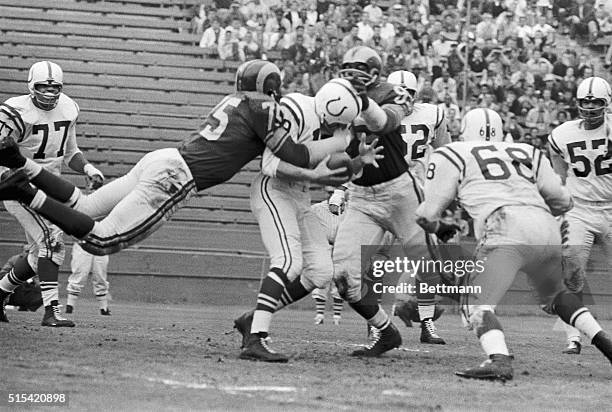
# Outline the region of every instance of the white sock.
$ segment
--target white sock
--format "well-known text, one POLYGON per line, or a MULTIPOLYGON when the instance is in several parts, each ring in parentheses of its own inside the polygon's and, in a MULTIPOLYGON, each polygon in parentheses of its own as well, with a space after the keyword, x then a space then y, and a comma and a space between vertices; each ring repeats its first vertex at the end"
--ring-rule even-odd
POLYGON ((42 166, 38 164, 31 159, 27 158, 26 161, 25 165, 21 168, 26 174, 30 180, 36 177, 42 170, 42 166))
POLYGON ((6 292, 12 292, 19 286, 24 283, 16 278, 13 268, 7 274, 0 279, 0 289, 6 292))
POLYGON ((37 190, 37 191, 34 197, 29 206, 33 209, 38 210, 44 203, 47 198, 47 195, 41 190, 37 190))
POLYGON ((384 311, 380 306, 378 311, 371 319, 367 319, 368 324, 375 327, 380 330, 385 329, 388 325, 389 327, 390 322, 389 318, 385 311, 384 311))
POLYGON ((40 283, 43 302, 44 307, 50 306, 51 302, 59 300, 58 283, 57 281, 53 282, 45 282, 41 281, 40 283))
POLYGON ((69 292, 67 298, 67 305, 69 305, 74 307, 78 298, 78 295, 74 294, 69 292))
POLYGON ((99 309, 106 310, 108 309, 107 295, 105 294, 103 295, 96 295, 96 300, 98 301, 99 309))
POLYGON ((481 345, 483 349, 487 356, 494 354, 510 355, 506 344, 504 335, 503 331, 497 329, 493 329, 484 333, 480 338, 481 345))
POLYGON ((603 330, 599 324, 588 310, 581 311, 579 309, 572 317, 576 329, 577 329, 586 335, 589 339, 590 342, 596 334, 603 330))
POLYGON ((252 323, 251 329, 251 333, 256 333, 263 332, 268 333, 272 318, 272 313, 267 311, 259 310, 255 310, 252 323))
POLYGON ((431 304, 424 305, 418 304, 418 306, 419 316, 421 321, 429 318, 433 318, 434 316, 435 308, 435 304, 431 305, 431 304))
POLYGON ((564 331, 568 342, 580 342, 581 340, 581 334, 579 330, 572 326, 563 322, 564 331))

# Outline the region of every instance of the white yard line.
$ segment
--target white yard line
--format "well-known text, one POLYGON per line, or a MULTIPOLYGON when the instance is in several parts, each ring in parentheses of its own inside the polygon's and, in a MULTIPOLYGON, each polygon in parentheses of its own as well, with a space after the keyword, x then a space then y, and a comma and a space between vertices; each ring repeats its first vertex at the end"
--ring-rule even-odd
POLYGON ((159 383, 170 386, 187 388, 190 389, 207 389, 218 390, 230 393, 243 392, 266 392, 289 393, 294 393, 298 391, 298 388, 291 386, 265 386, 261 385, 249 386, 220 386, 203 383, 179 381, 171 379, 159 378, 143 376, 123 375, 127 377, 138 377, 153 383, 159 383))

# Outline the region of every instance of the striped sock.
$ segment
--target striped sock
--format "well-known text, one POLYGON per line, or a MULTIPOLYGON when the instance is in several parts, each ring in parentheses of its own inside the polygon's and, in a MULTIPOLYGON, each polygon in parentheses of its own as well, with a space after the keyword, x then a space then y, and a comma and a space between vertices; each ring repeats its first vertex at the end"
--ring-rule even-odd
POLYGON ((435 294, 429 293, 422 293, 418 292, 421 283, 427 283, 421 281, 417 279, 417 300, 419 315, 420 320, 422 321, 429 318, 433 318, 435 310, 435 294))
POLYGON ((41 281, 40 284, 43 303, 44 307, 50 306, 52 301, 59 301, 58 282, 56 281, 41 281))
POLYGON ((287 276, 279 269, 273 267, 262 282, 258 296, 251 329, 251 333, 267 333, 271 322, 272 314, 276 309, 278 305, 280 296, 281 296, 287 282, 287 276))
POLYGON ((284 290, 280 298, 279 303, 276 310, 280 309, 307 296, 310 292, 304 286, 301 281, 301 277, 299 276, 289 283, 284 290))
POLYGON ((377 312, 372 318, 368 319, 367 320, 369 325, 373 326, 381 331, 389 326, 391 322, 388 316, 384 310, 380 307, 379 307, 377 312))
POLYGON ((333 301, 333 316, 336 317, 340 317, 343 307, 343 300, 340 298, 334 298, 333 301))
POLYGON ((1 289, 7 292, 12 292, 19 286, 32 277, 36 274, 27 261, 27 257, 19 257, 15 262, 14 266, 0 281, 0 289, 1 289))
POLYGON ((322 297, 315 297, 314 300, 315 300, 316 314, 324 315, 326 304, 326 300, 321 298, 322 297))

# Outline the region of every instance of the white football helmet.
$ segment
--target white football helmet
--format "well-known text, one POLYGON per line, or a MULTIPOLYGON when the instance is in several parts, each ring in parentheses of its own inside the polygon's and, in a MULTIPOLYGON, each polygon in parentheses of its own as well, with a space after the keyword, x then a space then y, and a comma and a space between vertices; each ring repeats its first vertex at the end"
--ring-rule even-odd
POLYGON ((417 78, 412 72, 404 70, 399 70, 391 73, 387 78, 387 82, 395 86, 400 86, 408 91, 414 96, 417 90, 417 78))
POLYGON ((361 113, 362 101, 358 94, 349 81, 345 79, 332 79, 321 87, 314 97, 315 101, 315 111, 320 120, 321 124, 330 128, 346 126, 352 122, 361 113))
POLYGON ((498 113, 490 109, 484 108, 477 108, 469 111, 462 119, 461 132, 461 139, 464 141, 488 141, 497 142, 504 141, 504 137, 502 120, 498 113))
POLYGON ((54 63, 49 61, 42 61, 33 64, 30 69, 28 77, 28 87, 33 101, 36 106, 44 110, 51 110, 56 107, 63 85, 63 73, 61 67, 54 63), (42 92, 36 89, 36 85, 41 85, 39 84, 58 86, 56 91, 46 91, 42 92))
POLYGON ((583 80, 579 85, 577 89, 577 104, 579 116, 587 122, 596 124, 603 120, 605 115, 606 109, 612 100, 612 91, 608 82, 602 78, 598 77, 591 77, 583 80))

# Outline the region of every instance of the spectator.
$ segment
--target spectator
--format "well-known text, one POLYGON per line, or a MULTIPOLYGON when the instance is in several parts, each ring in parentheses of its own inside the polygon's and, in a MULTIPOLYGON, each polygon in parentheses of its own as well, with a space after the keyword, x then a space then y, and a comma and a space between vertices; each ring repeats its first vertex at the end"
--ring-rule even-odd
POLYGON ((485 0, 480 4, 479 11, 479 15, 489 14, 494 17, 498 17, 506 9, 503 4, 502 0, 485 0))
POLYGON ((200 41, 199 46, 206 49, 205 53, 206 53, 208 57, 213 58, 220 56, 218 51, 220 39, 223 33, 221 29, 219 19, 215 19, 212 22, 212 26, 205 30, 200 41))
POLYGON ((518 26, 514 18, 514 13, 511 11, 504 12, 498 17, 496 27, 497 25, 497 41, 500 45, 504 41, 509 37, 514 37, 518 35, 518 26))
POLYGON ((305 71, 305 64, 308 58, 309 54, 307 49, 303 46, 304 39, 303 35, 298 35, 296 38, 295 43, 288 47, 288 57, 296 66, 300 71, 305 71))
POLYGON ((266 22, 265 28, 265 32, 270 34, 278 32, 280 27, 284 27, 285 33, 291 32, 291 22, 283 17, 283 10, 279 8, 274 11, 274 16, 270 17, 266 22))
POLYGON ((389 22, 389 16, 387 12, 384 12, 381 21, 380 25, 381 29, 380 34, 382 39, 389 44, 391 44, 396 34, 396 30, 393 24, 389 22))
POLYGON ((575 0, 573 5, 569 8, 566 21, 570 28, 570 36, 573 40, 577 37, 588 35, 588 22, 594 19, 594 11, 592 7, 583 0, 575 0))
POLYGON ((233 25, 232 21, 236 20, 238 21, 240 26, 244 26, 245 25, 247 20, 243 14, 240 10, 241 6, 239 2, 233 1, 235 2, 231 3, 230 10, 228 15, 226 19, 226 21, 233 25))
POLYGON ((362 12, 360 21, 357 23, 358 31, 357 36, 365 43, 369 42, 373 35, 374 35, 374 31, 370 20, 369 19, 369 14, 366 12, 362 12))
POLYGON ((358 33, 359 29, 357 25, 353 25, 350 29, 349 33, 345 35, 343 39, 342 40, 342 46, 344 50, 347 50, 355 46, 355 40, 360 37, 358 37, 358 33))
POLYGON ((549 110, 547 108, 543 97, 538 97, 536 106, 529 111, 525 119, 525 125, 530 128, 532 128, 532 134, 534 129, 536 129, 536 136, 544 135, 548 134, 550 124, 552 123, 553 117, 549 110))
POLYGON ((545 39, 548 44, 555 42, 555 35, 556 31, 552 26, 547 23, 547 19, 545 15, 539 15, 537 18, 537 24, 533 28, 534 33, 540 31, 543 35, 545 39))
POLYGON ((391 53, 387 57, 386 65, 388 73, 389 72, 395 71, 399 70, 404 70, 406 63, 405 55, 402 53, 402 49, 400 45, 395 45, 391 53))
POLYGON ((291 45, 290 36, 287 34, 285 26, 279 26, 276 33, 272 33, 272 34, 268 36, 268 41, 265 45, 265 50, 279 51, 287 48, 291 45))
POLYGON ((194 5, 191 10, 190 27, 189 32, 193 34, 200 35, 204 32, 204 24, 206 20, 206 12, 204 3, 199 5, 194 5))
POLYGON ((230 26, 226 27, 224 31, 231 31, 235 37, 239 40, 240 40, 246 35, 247 29, 239 18, 235 17, 231 18, 231 22, 230 26))
POLYGON ((524 130, 517 121, 516 115, 512 112, 508 112, 504 120, 504 134, 510 134, 514 142, 518 142, 522 139, 524 134, 524 130))
POLYGON ((517 84, 520 80, 524 81, 526 85, 533 85, 535 81, 534 76, 531 72, 529 72, 527 64, 520 64, 519 70, 515 72, 511 75, 510 82, 512 84, 517 84))
POLYGON ((447 93, 447 94, 443 95, 441 101, 438 105, 439 108, 444 111, 444 115, 447 121, 456 120, 461 120, 461 114, 458 105, 453 102, 451 95, 447 93))
POLYGON ((533 28, 527 23, 527 19, 526 16, 520 16, 518 25, 517 30, 517 37, 521 39, 524 42, 529 41, 532 37, 533 39, 533 28))
POLYGON ((292 0, 290 3, 290 9, 284 16, 290 23, 291 27, 289 32, 295 31, 298 26, 304 26, 304 21, 300 18, 299 4, 297 0, 292 0))
POLYGON ((269 16, 270 12, 269 8, 259 0, 250 0, 240 9, 243 16, 248 20, 256 20, 260 15, 263 19, 264 16, 269 16))
POLYGON ((306 19, 305 24, 313 26, 316 25, 316 24, 319 19, 319 12, 318 14, 316 3, 311 2, 308 7, 308 9, 306 13, 306 19))
POLYGON ((261 47, 255 40, 252 31, 247 31, 244 38, 240 41, 239 46, 243 53, 245 57, 245 61, 261 58, 261 47))
POLYGON ((219 45, 218 50, 220 60, 239 61, 245 61, 245 56, 243 52, 239 46, 239 40, 236 32, 229 30, 225 30, 223 42, 219 45))
POLYGON ((497 27, 496 23, 492 20, 492 15, 488 13, 484 13, 482 16, 482 21, 477 24, 476 29, 476 37, 477 41, 481 41, 489 39, 494 39, 496 42, 497 36, 497 27))
POLYGON ((441 102, 445 100, 445 96, 449 96, 451 100, 456 101, 457 95, 457 84, 455 80, 451 78, 447 70, 442 71, 442 76, 434 80, 432 84, 432 88, 438 101, 441 102))

